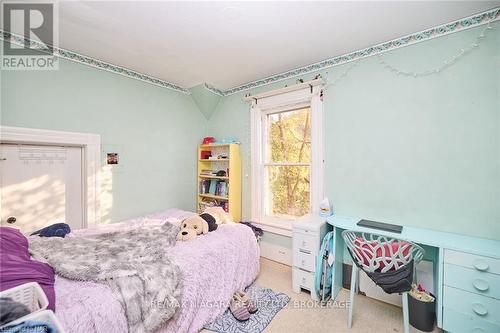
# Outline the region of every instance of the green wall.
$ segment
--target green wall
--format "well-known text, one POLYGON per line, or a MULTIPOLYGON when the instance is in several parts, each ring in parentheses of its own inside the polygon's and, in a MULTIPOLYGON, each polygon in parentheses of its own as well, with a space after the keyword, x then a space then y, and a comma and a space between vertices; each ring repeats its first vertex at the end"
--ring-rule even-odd
POLYGON ((102 218, 104 223, 123 219, 172 207, 195 210, 196 192, 196 147, 206 128, 206 120, 198 110, 190 96, 73 62, 62 60, 58 71, 2 71, 1 76, 1 125, 92 133, 100 134, 103 150, 120 152, 121 167, 111 170, 107 167, 102 168, 102 218))
MULTIPOLYGON (((500 25, 497 21, 478 47, 441 73, 419 78, 398 76, 380 65, 376 57, 365 58, 343 78, 325 90, 326 167, 325 176, 326 194, 330 199, 337 214, 356 216, 388 222, 496 239, 500 239, 500 162, 499 65, 500 25)), ((218 137, 236 136, 243 142, 243 217, 248 220, 250 216, 249 105, 242 100, 244 94, 270 90, 294 83, 296 79, 292 79, 223 98, 208 124, 208 134, 218 137)), ((387 62, 403 70, 420 71, 438 67, 462 48, 470 46, 484 27, 479 27, 388 52, 384 56, 387 62)), ((351 63, 320 72, 332 81, 349 68, 351 63)), ((290 240, 283 237, 279 241, 273 236, 264 241, 290 244, 290 240)), ((303 77, 309 80, 315 73, 303 77)))

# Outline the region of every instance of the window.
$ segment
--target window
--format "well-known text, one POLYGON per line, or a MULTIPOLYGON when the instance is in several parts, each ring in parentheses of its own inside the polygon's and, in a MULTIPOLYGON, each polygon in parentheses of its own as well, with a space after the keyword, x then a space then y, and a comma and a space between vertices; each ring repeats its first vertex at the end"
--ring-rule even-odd
POLYGON ((310 107, 267 114, 263 114, 263 119, 265 131, 263 141, 265 145, 264 158, 265 178, 264 189, 265 215, 270 216, 288 218, 297 218, 310 213, 311 209, 310 186, 311 152, 311 116, 310 107))
POLYGON ((280 94, 272 94, 254 101, 251 109, 252 121, 251 131, 252 135, 252 221, 272 228, 267 230, 280 233, 278 229, 290 230, 292 221, 316 212, 323 197, 323 182, 322 102, 319 96, 321 88, 316 85, 312 91, 308 88, 280 94))

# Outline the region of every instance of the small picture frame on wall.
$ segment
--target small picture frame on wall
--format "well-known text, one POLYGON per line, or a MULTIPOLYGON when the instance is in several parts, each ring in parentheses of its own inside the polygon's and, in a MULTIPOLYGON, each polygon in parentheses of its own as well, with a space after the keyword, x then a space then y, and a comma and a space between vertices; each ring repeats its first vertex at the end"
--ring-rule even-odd
POLYGON ((123 171, 127 163, 126 156, 123 146, 119 144, 104 144, 101 148, 101 164, 103 168, 103 172, 105 173, 108 171, 115 173, 119 173, 123 171))
POLYGON ((106 161, 108 165, 118 165, 119 163, 119 155, 120 154, 112 152, 114 153, 107 153, 106 156, 106 161))

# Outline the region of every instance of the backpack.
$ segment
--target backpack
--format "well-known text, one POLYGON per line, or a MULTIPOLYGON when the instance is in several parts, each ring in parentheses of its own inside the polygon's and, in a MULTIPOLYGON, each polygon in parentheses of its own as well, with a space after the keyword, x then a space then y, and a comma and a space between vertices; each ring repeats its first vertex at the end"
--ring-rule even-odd
POLYGON ((315 286, 315 290, 317 294, 322 301, 327 301, 329 296, 331 295, 332 281, 333 263, 332 261, 332 265, 329 265, 328 260, 329 256, 334 256, 334 235, 333 231, 326 233, 323 239, 321 247, 317 257, 316 267, 315 286))

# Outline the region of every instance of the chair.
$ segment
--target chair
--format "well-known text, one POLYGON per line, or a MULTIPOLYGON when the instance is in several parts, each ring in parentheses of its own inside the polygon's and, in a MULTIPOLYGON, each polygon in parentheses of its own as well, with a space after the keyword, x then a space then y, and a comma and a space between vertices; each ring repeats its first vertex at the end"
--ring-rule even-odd
MULTIPOLYGON (((413 264, 413 277, 415 276, 416 266, 422 259, 425 252, 421 247, 411 242, 391 237, 368 233, 347 230, 342 232, 342 236, 346 244, 353 261, 352 269, 350 295, 350 304, 348 322, 348 327, 352 328, 352 322, 354 303, 354 297, 359 288, 358 278, 360 269, 369 275, 381 273, 392 272, 413 264)), ((404 333, 409 333, 408 295, 408 291, 404 291, 402 295, 404 333)))

